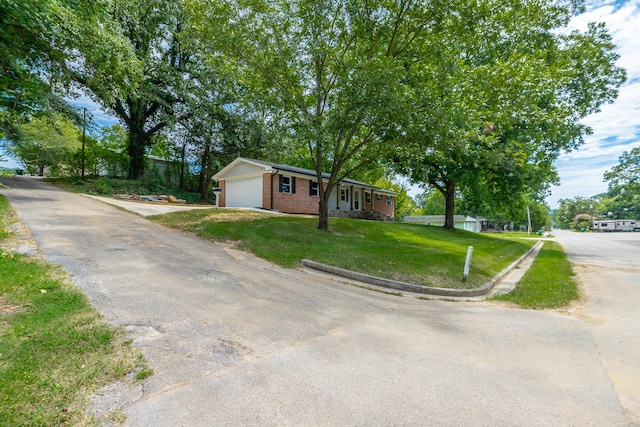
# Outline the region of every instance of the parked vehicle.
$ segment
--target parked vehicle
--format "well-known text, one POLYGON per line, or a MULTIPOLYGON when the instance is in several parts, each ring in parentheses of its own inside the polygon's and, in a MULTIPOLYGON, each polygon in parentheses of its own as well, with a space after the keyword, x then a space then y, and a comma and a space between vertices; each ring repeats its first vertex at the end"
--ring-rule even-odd
POLYGON ((594 231, 608 232, 625 231, 640 231, 640 221, 628 219, 614 219, 610 220, 604 220, 594 221, 592 229, 594 231))

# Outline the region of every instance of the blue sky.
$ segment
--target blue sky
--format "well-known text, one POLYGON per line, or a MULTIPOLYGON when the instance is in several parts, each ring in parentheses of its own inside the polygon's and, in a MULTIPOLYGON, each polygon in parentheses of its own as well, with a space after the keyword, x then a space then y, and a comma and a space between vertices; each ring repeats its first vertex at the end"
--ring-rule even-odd
MULTIPOLYGON (((561 181, 560 185, 552 188, 552 193, 546 200, 552 208, 558 207, 558 200, 578 196, 588 197, 607 191, 607 185, 603 180, 603 174, 617 163, 622 153, 640 145, 640 0, 607 0, 603 1, 587 0, 587 12, 573 19, 571 27, 577 29, 585 29, 588 22, 605 22, 621 57, 617 64, 627 70, 627 82, 620 90, 619 96, 615 103, 603 106, 600 112, 586 118, 583 122, 593 128, 593 134, 585 137, 585 144, 577 150, 561 156, 556 163, 561 181)), ((118 120, 105 114, 85 95, 72 102, 91 111, 96 123, 101 126, 113 124, 118 120)), ((414 195, 422 191, 413 187, 409 194, 414 195)), ((2 162, 0 165, 11 167, 15 162, 2 162)))
POLYGON ((617 163, 622 153, 640 146, 640 0, 629 0, 625 1, 587 1, 588 12, 577 17, 572 22, 572 28, 585 29, 588 22, 605 22, 620 55, 618 65, 627 70, 627 82, 620 90, 619 96, 615 103, 603 106, 600 112, 586 118, 583 122, 593 128, 593 134, 585 137, 585 144, 577 150, 561 156, 556 163, 561 179, 560 186, 553 188, 551 196, 546 199, 552 208, 557 207, 559 199, 581 196, 588 197, 607 191, 607 184, 603 180, 603 174, 617 163))

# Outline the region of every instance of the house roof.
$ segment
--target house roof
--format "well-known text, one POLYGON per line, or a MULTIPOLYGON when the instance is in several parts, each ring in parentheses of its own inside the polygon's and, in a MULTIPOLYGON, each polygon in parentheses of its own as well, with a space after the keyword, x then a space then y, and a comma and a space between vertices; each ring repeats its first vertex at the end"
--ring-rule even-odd
MULTIPOLYGON (((283 171, 298 175, 313 177, 317 176, 316 171, 309 169, 301 168, 283 164, 274 163, 258 160, 241 157, 238 157, 214 175, 213 178, 217 180, 224 179, 225 174, 239 163, 248 163, 265 168, 264 173, 277 173, 283 171)), ((398 193, 380 188, 366 183, 347 178, 339 182, 342 184, 348 184, 355 185, 370 189, 382 193, 393 195, 397 195, 398 193)), ((331 177, 329 173, 323 173, 322 177, 327 180, 331 177)))

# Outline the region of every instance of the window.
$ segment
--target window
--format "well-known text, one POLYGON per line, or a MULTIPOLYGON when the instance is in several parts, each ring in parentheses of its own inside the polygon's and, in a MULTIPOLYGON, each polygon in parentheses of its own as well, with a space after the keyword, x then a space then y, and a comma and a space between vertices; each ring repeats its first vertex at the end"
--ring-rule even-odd
POLYGON ((392 206, 392 197, 390 196, 386 196, 386 205, 388 206, 392 206))
POLYGON ((348 190, 345 188, 341 188, 340 191, 340 201, 343 202, 348 202, 349 200, 349 190, 348 190))
POLYGON ((284 193, 291 194, 295 194, 296 178, 294 177, 284 176, 280 175, 279 178, 279 192, 284 193))
POLYGON ((365 192, 365 203, 367 204, 371 204, 371 193, 369 192, 365 192))
POLYGON ((382 195, 378 194, 376 194, 376 201, 381 201, 382 199, 382 195))
POLYGON ((318 183, 314 181, 310 181, 309 194, 311 196, 319 196, 319 190, 318 183))

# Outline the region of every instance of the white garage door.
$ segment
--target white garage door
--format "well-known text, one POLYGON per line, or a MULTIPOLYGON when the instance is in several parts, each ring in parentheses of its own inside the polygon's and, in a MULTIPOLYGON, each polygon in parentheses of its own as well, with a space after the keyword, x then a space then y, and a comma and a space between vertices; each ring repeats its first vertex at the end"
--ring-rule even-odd
POLYGON ((226 186, 226 207, 245 207, 249 208, 262 207, 262 176, 238 180, 227 181, 226 186))

